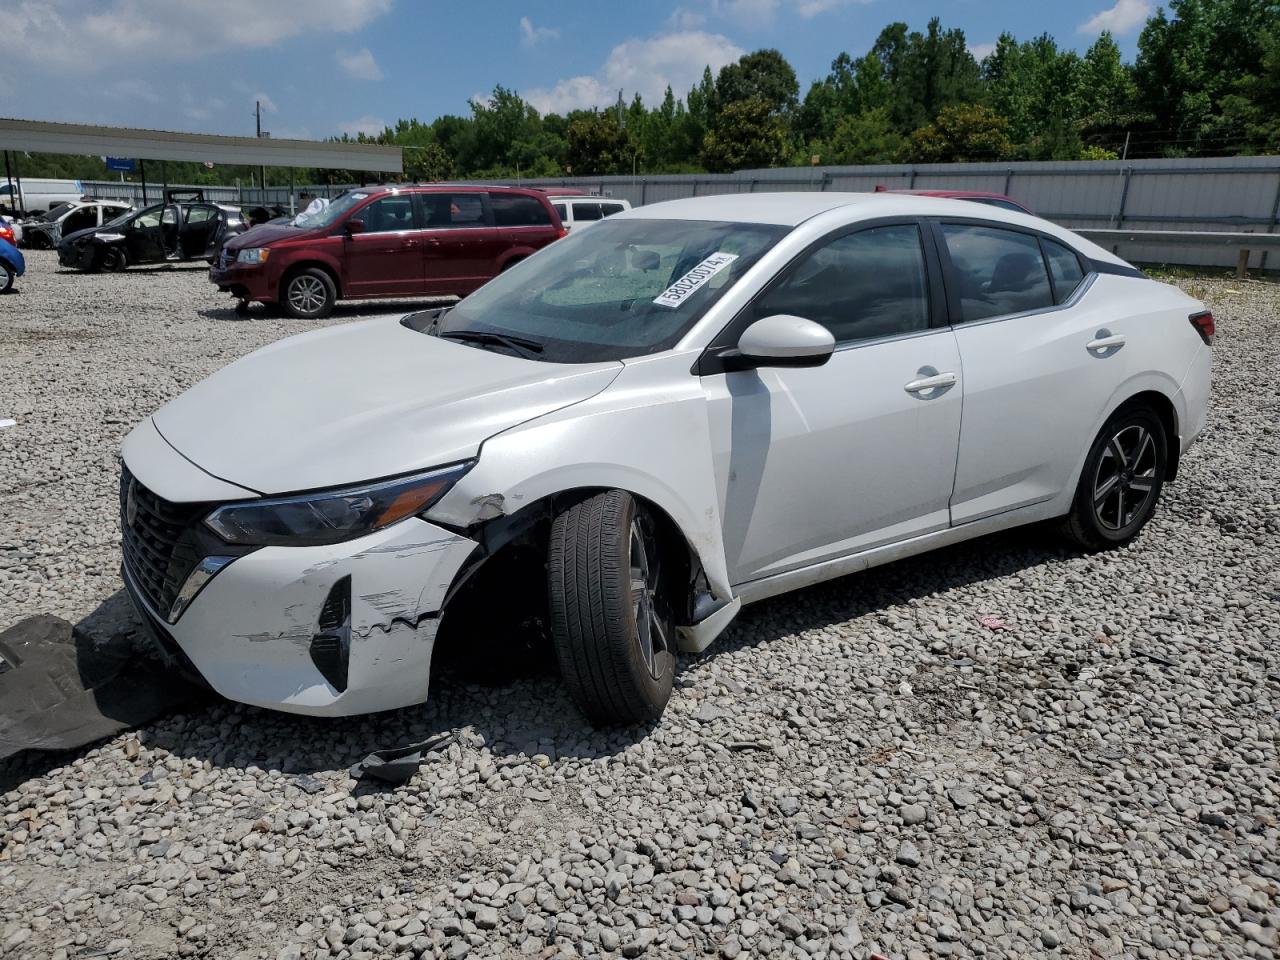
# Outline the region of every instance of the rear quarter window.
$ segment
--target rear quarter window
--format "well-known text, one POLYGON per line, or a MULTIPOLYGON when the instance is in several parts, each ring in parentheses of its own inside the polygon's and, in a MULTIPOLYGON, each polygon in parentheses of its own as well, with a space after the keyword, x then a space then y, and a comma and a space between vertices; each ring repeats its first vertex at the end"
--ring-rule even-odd
POLYGON ((549 210, 540 200, 529 196, 494 193, 490 195, 490 204, 496 226, 550 226, 552 222, 549 210))

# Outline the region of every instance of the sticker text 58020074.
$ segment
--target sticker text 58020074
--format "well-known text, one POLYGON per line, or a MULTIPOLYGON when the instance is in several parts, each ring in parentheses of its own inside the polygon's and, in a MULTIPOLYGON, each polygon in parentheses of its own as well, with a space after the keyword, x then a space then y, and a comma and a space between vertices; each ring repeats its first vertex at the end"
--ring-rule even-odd
POLYGON ((738 254, 718 252, 710 255, 673 283, 654 300, 654 304, 675 308, 679 306, 718 273, 737 259, 738 254))

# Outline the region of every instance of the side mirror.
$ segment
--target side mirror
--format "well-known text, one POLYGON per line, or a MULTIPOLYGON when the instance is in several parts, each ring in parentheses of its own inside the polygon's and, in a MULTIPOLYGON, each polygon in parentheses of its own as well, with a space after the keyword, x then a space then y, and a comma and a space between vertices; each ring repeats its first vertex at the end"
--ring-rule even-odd
POLYGON ((365 232, 365 224, 363 220, 358 218, 354 218, 346 221, 345 226, 346 234, 353 235, 365 232))
POLYGON ((741 334, 735 353, 722 357, 729 369, 745 369, 755 367, 815 367, 825 364, 834 351, 835 341, 830 331, 813 321, 792 315, 778 314, 755 321, 741 334))

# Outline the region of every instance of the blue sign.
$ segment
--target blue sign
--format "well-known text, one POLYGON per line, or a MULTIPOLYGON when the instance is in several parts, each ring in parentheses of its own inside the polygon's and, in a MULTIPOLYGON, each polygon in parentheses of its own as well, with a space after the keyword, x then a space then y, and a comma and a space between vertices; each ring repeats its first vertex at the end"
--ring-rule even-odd
POLYGON ((109 171, 132 173, 136 171, 136 162, 134 159, 107 157, 105 159, 106 166, 109 171))

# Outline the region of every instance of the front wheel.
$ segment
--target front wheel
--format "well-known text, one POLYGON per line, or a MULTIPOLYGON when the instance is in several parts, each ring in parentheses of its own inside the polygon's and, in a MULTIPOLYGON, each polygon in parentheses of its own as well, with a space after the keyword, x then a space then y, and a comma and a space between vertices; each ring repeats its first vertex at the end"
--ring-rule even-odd
POLYGON ((1167 439, 1163 423, 1152 409, 1144 405, 1121 410, 1109 420, 1093 443, 1084 465, 1071 511, 1064 522, 1064 532, 1069 539, 1086 550, 1098 550, 1125 544, 1132 540, 1151 517, 1163 485, 1167 468, 1167 439))
POLYGON ((15 270, 6 263, 0 262, 0 270, 4 270, 0 277, 0 294, 7 294, 13 287, 16 275, 15 270))
POLYGON ((105 249, 100 257, 99 263, 100 269, 106 272, 118 272, 124 270, 128 264, 127 256, 123 250, 114 247, 105 249))
POLYGON ((561 672, 571 697, 593 724, 626 724, 653 721, 661 715, 671 695, 675 666, 675 636, 667 601, 668 585, 664 582, 659 545, 653 520, 629 494, 617 490, 600 494, 570 508, 556 517, 551 530, 548 570, 552 635, 561 672))
POLYGON ((299 270, 288 277, 282 287, 280 303, 287 315, 297 319, 323 319, 331 314, 337 299, 336 288, 332 279, 324 270, 315 267, 299 270))

